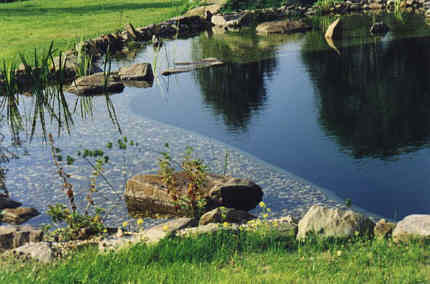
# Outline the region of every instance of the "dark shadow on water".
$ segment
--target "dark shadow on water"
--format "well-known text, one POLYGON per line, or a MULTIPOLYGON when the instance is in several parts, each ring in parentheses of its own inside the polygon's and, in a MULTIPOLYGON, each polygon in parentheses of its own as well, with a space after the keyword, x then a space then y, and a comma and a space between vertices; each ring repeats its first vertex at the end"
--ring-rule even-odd
POLYGON ((430 56, 427 49, 430 44, 430 38, 414 38, 393 40, 386 42, 376 38, 366 43, 345 47, 340 47, 341 56, 330 50, 321 50, 317 52, 302 51, 302 57, 312 80, 317 90, 319 103, 319 121, 324 130, 340 144, 346 152, 351 154, 354 158, 375 157, 385 159, 403 153, 417 150, 428 142, 430 138, 430 81, 428 80, 430 56))

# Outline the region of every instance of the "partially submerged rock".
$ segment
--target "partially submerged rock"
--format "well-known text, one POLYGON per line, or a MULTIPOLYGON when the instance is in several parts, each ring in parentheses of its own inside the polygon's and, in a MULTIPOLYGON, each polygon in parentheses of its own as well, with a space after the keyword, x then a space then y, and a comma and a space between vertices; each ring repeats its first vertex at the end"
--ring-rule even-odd
POLYGON ((0 227, 0 252, 6 250, 19 247, 29 242, 37 242, 41 241, 43 236, 43 232, 30 226, 21 226, 5 225, 0 227))
POLYGON ((215 58, 206 58, 196 62, 191 62, 175 63, 176 67, 180 65, 182 67, 177 67, 163 71, 162 74, 166 76, 179 73, 189 72, 197 69, 201 69, 206 68, 222 65, 225 63, 215 58))
MULTIPOLYGON (((148 215, 159 213, 164 214, 185 214, 185 212, 177 209, 177 204, 164 186, 161 176, 157 175, 138 174, 127 181, 125 194, 127 205, 129 212, 143 212, 148 215)), ((206 209, 209 210, 220 206, 224 206, 241 210, 250 210, 256 207, 258 203, 262 200, 263 194, 261 188, 256 184, 249 180, 230 177, 226 176, 208 175, 208 180, 205 187, 203 188, 204 196, 207 200, 207 205, 206 209)), ((177 190, 179 194, 185 194, 187 189, 188 181, 183 173, 175 173, 175 178, 177 181, 177 190)))
POLYGON ((372 236, 375 224, 367 217, 361 214, 349 210, 335 209, 314 205, 308 211, 298 224, 298 230, 297 239, 304 239, 308 234, 312 233, 323 237, 346 238, 357 236, 372 236))
POLYGON ((392 237, 395 242, 401 241, 407 241, 415 239, 430 240, 430 215, 422 215, 416 214, 407 216, 397 224, 393 232, 392 237))
POLYGON ((331 23, 327 29, 326 33, 325 34, 325 38, 334 39, 340 39, 342 36, 342 25, 340 21, 340 18, 338 18, 338 19, 331 23))
POLYGON ((246 211, 231 208, 227 208, 222 206, 214 209, 208 212, 201 216, 199 221, 199 225, 205 225, 211 223, 222 223, 226 222, 229 223, 242 224, 247 222, 256 218, 256 217, 246 211))
POLYGON ((105 94, 120 93, 124 88, 124 84, 120 81, 120 77, 115 73, 111 73, 109 77, 102 72, 100 72, 92 75, 81 77, 75 80, 67 91, 68 91, 77 95, 84 96, 96 95, 105 94))
POLYGON ((21 224, 34 217, 39 215, 40 214, 37 210, 33 208, 23 207, 19 207, 17 208, 7 208, 0 211, 0 221, 5 223, 14 224, 21 224))
POLYGON ((138 63, 130 66, 120 68, 118 73, 122 81, 140 81, 153 82, 154 78, 152 67, 150 63, 138 63))
POLYGON ((266 22, 258 25, 256 29, 258 33, 269 34, 278 33, 276 34, 294 33, 299 32, 303 32, 311 29, 310 25, 302 21, 298 20, 286 20, 282 21, 278 21, 266 22))

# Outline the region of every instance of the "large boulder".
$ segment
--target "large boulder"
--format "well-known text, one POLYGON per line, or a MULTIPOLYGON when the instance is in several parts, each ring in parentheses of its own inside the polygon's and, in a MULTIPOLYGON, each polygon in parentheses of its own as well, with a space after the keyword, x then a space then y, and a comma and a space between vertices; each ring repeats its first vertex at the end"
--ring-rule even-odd
POLYGON ((323 237, 346 238, 352 237, 356 235, 363 236, 371 236, 373 233, 373 229, 375 225, 368 217, 350 210, 344 210, 337 208, 330 208, 314 205, 308 211, 303 218, 299 221, 297 239, 304 239, 308 233, 313 233, 323 237))
POLYGON ((43 236, 43 232, 30 226, 18 226, 6 225, 4 226, 0 226, 0 252, 6 250, 19 247, 27 243, 32 242, 37 242, 41 241, 43 236))
POLYGON ((154 78, 152 67, 150 63, 139 63, 129 66, 125 67, 121 67, 119 70, 119 75, 121 80, 126 81, 142 81, 153 82, 154 78))
MULTIPOLYGON (((181 215, 185 213, 178 208, 177 204, 172 197, 167 191, 162 181, 162 177, 158 175, 139 174, 129 179, 126 186, 125 195, 128 209, 131 214, 141 212, 147 215, 158 214, 176 214, 181 215)), ((262 199, 263 195, 261 188, 250 180, 209 174, 207 178, 206 184, 202 190, 203 196, 207 201, 207 205, 205 209, 208 211, 219 206, 223 206, 247 211, 255 208, 262 199)), ((179 194, 185 195, 187 190, 189 181, 182 172, 175 173, 175 179, 177 183, 176 189, 179 194)))
POLYGON ((303 32, 308 30, 311 29, 311 26, 302 21, 298 20, 285 20, 283 21, 278 21, 266 22, 258 25, 256 29, 258 33, 269 34, 278 33, 276 34, 294 33, 299 32, 303 32))
POLYGON ((395 242, 401 241, 406 241, 414 239, 423 239, 427 240, 430 239, 430 215, 421 215, 415 214, 417 215, 410 215, 406 217, 398 223, 393 232, 392 237, 395 242))
POLYGON ((40 214, 37 210, 33 208, 23 207, 20 207, 16 208, 7 208, 0 211, 0 222, 12 224, 21 224, 34 217, 39 215, 40 214))
POLYGON ((124 84, 120 80, 120 78, 117 73, 111 73, 110 76, 105 76, 104 72, 100 72, 92 75, 81 77, 75 80, 67 91, 75 94, 81 96, 87 96, 104 94, 119 93, 124 89, 124 84), (107 77, 107 83, 105 78, 105 77, 107 77))
POLYGON ((246 211, 231 208, 227 208, 222 206, 214 209, 206 213, 201 216, 199 221, 199 225, 205 225, 211 223, 225 223, 223 222, 231 223, 242 224, 254 219, 256 219, 256 217, 246 211))

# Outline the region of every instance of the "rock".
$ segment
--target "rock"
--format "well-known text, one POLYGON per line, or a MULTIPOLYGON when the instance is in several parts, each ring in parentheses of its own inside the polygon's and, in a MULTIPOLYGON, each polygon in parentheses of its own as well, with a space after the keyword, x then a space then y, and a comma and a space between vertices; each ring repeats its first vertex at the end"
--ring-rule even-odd
POLYGON ((369 9, 376 10, 382 9, 384 6, 382 4, 376 3, 370 3, 368 6, 369 9))
POLYGON ((342 26, 340 22, 340 18, 338 18, 338 19, 331 23, 328 28, 325 34, 325 38, 336 39, 338 39, 342 37, 342 26))
POLYGON ((17 208, 9 208, 3 209, 0 213, 0 221, 5 223, 16 224, 20 224, 25 222, 33 217, 34 217, 40 214, 36 209, 32 208, 23 207, 19 207, 17 208))
POLYGON ((211 223, 221 223, 226 222, 231 223, 242 224, 248 222, 248 221, 257 218, 251 214, 246 211, 223 207, 219 207, 208 212, 201 216, 199 221, 199 225, 205 225, 211 223))
POLYGON ((211 19, 212 24, 226 28, 238 28, 244 26, 246 26, 252 23, 252 17, 251 13, 247 12, 236 12, 238 13, 233 13, 217 15, 213 15, 211 19))
POLYGON ((348 210, 335 209, 323 207, 318 205, 313 205, 308 211, 298 224, 298 230, 297 239, 304 239, 308 233, 314 233, 323 237, 347 238, 355 236, 357 234, 361 236, 371 236, 373 233, 373 228, 375 225, 369 218, 361 214, 348 210))
POLYGON ((126 81, 144 81, 151 82, 151 86, 154 79, 151 63, 139 63, 126 67, 121 67, 119 70, 119 75, 121 80, 126 81))
POLYGON ((283 34, 286 33, 290 33, 303 32, 307 30, 311 29, 311 26, 299 20, 288 20, 284 21, 278 21, 266 22, 258 25, 256 29, 258 33, 270 34, 275 33, 283 34))
POLYGON ((415 214, 417 215, 410 215, 406 217, 397 224, 393 232, 392 237, 395 242, 401 241, 407 241, 413 239, 426 239, 424 240, 430 239, 430 215, 421 215, 415 214))
POLYGON ((128 34, 131 39, 135 41, 138 41, 142 39, 140 33, 139 34, 131 23, 130 23, 126 25, 125 30, 128 34))
MULTIPOLYGON (((202 190, 207 201, 207 210, 222 206, 246 211, 255 208, 262 199, 263 193, 260 187, 251 181, 244 179, 209 174, 207 184, 202 190)), ((159 213, 166 214, 184 214, 185 212, 177 209, 177 205, 167 191, 162 182, 161 176, 155 175, 138 174, 128 180, 126 186, 125 194, 127 205, 129 212, 143 212, 148 215, 159 213)), ((187 189, 188 181, 183 173, 179 172, 174 175, 178 185, 177 190, 179 194, 185 194, 187 189)))
POLYGON ((36 243, 28 243, 13 250, 12 252, 15 256, 20 257, 28 257, 39 261, 43 263, 48 263, 52 261, 55 255, 53 250, 50 244, 46 242, 38 242, 36 243))
POLYGON ((103 72, 99 72, 92 75, 81 77, 77 79, 72 83, 71 87, 66 90, 77 95, 87 96, 94 95, 116 93, 122 92, 124 88, 124 84, 120 80, 119 76, 115 72, 111 73, 105 87, 105 76, 103 72))
POLYGON ((157 244, 161 240, 174 234, 179 230, 189 227, 193 224, 194 220, 190 218, 177 218, 167 222, 153 227, 140 233, 129 235, 118 235, 107 239, 99 243, 99 250, 102 251, 116 250, 124 248, 140 242, 144 242, 150 244, 157 244))
POLYGON ((216 14, 220 11, 221 7, 221 5, 217 4, 212 4, 214 5, 203 6, 195 8, 190 10, 185 13, 185 16, 198 16, 202 18, 203 19, 211 21, 210 20, 211 16, 208 20, 208 12, 212 15, 216 14))
POLYGON ((386 239, 390 237, 391 237, 393 230, 394 229, 396 225, 394 223, 388 222, 384 219, 380 219, 375 225, 374 230, 374 236, 378 239, 386 239))
POLYGON ((1 209, 10 208, 14 208, 18 207, 22 205, 21 203, 13 200, 6 197, 0 197, 0 211, 1 209))
POLYGON ((207 234, 212 233, 223 230, 232 231, 237 231, 239 230, 239 226, 235 224, 229 224, 226 226, 219 224, 214 223, 210 223, 210 224, 203 225, 201 226, 183 229, 176 232, 176 236, 181 237, 194 237, 203 234, 207 234))
POLYGON ((388 26, 382 22, 376 22, 371 26, 370 31, 373 34, 386 34, 389 30, 388 26))
POLYGON ((7 225, 5 226, 0 226, 0 251, 19 247, 29 242, 37 242, 41 241, 43 236, 43 232, 30 226, 15 226, 7 225))
POLYGON ((215 58, 205 58, 198 62, 180 63, 175 63, 175 65, 186 65, 188 66, 177 67, 163 71, 162 75, 166 76, 179 73, 190 72, 197 69, 201 69, 206 68, 222 65, 225 63, 215 58))

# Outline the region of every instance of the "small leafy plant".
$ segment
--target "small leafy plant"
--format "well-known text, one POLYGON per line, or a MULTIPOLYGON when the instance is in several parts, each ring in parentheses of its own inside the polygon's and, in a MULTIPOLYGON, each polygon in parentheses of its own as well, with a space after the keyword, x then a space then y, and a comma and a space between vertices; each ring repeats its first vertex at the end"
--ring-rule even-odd
MULTIPOLYGON (((201 159, 194 158, 192 155, 193 151, 193 147, 187 147, 185 153, 183 160, 179 163, 174 161, 167 151, 161 153, 162 156, 159 160, 159 172, 158 172, 162 179, 162 181, 172 199, 176 204, 176 210, 183 212, 187 215, 193 217, 198 217, 202 215, 205 205, 206 207, 207 202, 204 190, 207 184, 207 167, 201 159), (186 182, 186 188, 184 192, 179 188, 179 180, 181 174, 186 182)), ((169 151, 169 146, 166 142, 165 146, 169 151)))

